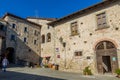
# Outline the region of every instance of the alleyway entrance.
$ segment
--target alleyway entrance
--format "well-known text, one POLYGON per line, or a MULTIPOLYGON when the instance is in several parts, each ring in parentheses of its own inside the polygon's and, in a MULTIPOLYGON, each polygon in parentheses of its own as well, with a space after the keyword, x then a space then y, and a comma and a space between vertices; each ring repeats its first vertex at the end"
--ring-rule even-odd
POLYGON ((10 47, 8 47, 5 52, 6 52, 5 55, 7 58, 9 62, 10 63, 14 63, 15 61, 14 62, 15 59, 14 48, 10 47))

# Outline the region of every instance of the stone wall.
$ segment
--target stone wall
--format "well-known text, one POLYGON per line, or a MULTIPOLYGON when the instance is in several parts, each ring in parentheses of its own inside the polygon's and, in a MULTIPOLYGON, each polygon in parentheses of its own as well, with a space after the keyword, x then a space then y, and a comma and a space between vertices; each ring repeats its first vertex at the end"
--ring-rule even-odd
MULTIPOLYGON (((82 71, 86 66, 90 66, 90 67, 94 73, 97 73, 96 60, 96 58, 95 47, 98 42, 106 40, 111 42, 115 44, 117 49, 119 49, 120 47, 119 43, 120 44, 119 40, 120 36, 119 34, 120 28, 119 30, 120 24, 119 22, 120 18, 120 5, 118 3, 114 3, 114 4, 103 7, 95 10, 89 13, 81 15, 75 18, 72 18, 67 21, 65 21, 55 26, 55 34, 54 32, 55 38, 55 48, 57 48, 60 50, 55 52, 56 58, 55 58, 57 62, 60 66, 62 70, 65 69, 65 63, 67 69, 73 69, 73 71, 77 70, 81 70, 82 71), (97 27, 96 15, 103 12, 107 12, 106 13, 108 28, 104 29, 102 29, 98 30, 97 27), (78 30, 79 34, 75 36, 73 36, 71 35, 71 31, 70 24, 77 21, 78 23, 78 30), (79 57, 75 57, 73 53, 77 51, 82 51, 82 56, 79 57), (63 38, 63 42, 66 42, 66 46, 65 49, 59 40, 61 36, 63 38), (60 58, 57 58, 57 55, 60 54, 60 58)), ((119 68, 120 66, 119 53, 117 53, 118 54, 119 68)))
POLYGON ((90 66, 90 69, 91 67, 93 73, 97 73, 98 72, 97 69, 96 56, 96 52, 95 48, 98 43, 102 41, 109 41, 113 43, 116 47, 118 52, 118 58, 119 68, 120 66, 120 62, 119 48, 120 50, 119 41, 119 37, 120 37, 119 33, 120 29, 119 30, 120 25, 119 21, 120 17, 120 5, 119 5, 120 3, 112 3, 114 4, 107 5, 103 7, 103 6, 97 9, 89 11, 89 12, 82 15, 80 15, 75 18, 67 19, 69 20, 60 23, 56 25, 52 28, 50 27, 48 30, 48 25, 46 24, 50 21, 38 19, 27 19, 29 20, 42 25, 41 34, 42 36, 44 33, 45 37, 47 32, 48 33, 50 32, 52 35, 52 41, 48 43, 46 42, 43 44, 41 44, 41 56, 44 57, 48 56, 52 56, 52 58, 51 59, 54 64, 59 64, 61 70, 66 70, 70 71, 71 70, 74 72, 81 72, 86 66, 90 66), (108 26, 108 28, 98 30, 97 24, 96 15, 102 13, 102 12, 106 12, 106 19, 108 26), (70 27, 71 23, 76 22, 77 20, 78 26, 78 30, 79 34, 75 36, 72 36, 71 33, 71 29, 70 27), (78 57, 75 57, 74 54, 77 51, 82 51, 82 56, 78 57), (60 39, 62 38, 63 39, 62 44, 60 40, 60 39), (64 48, 63 43, 66 43, 66 45, 64 48))
POLYGON ((9 25, 8 25, 7 29, 6 44, 6 48, 12 47, 13 49, 14 47, 15 53, 15 59, 18 58, 22 60, 32 62, 37 63, 39 62, 40 48, 40 26, 37 26, 26 21, 10 16, 6 16, 5 19, 5 21, 7 21, 9 25), (11 35, 15 35, 15 40, 11 40, 11 35), (27 30, 25 33, 24 30, 25 26, 27 29, 27 30), (12 27, 13 24, 15 24, 15 28, 12 27), (24 38, 26 37, 26 42, 24 42, 24 38), (36 40, 36 44, 34 44, 34 40, 36 40), (35 30, 37 33, 37 35, 35 35, 35 30))
POLYGON ((119 32, 120 32, 120 7, 120 2, 115 2, 117 3, 109 4, 111 5, 102 6, 96 9, 92 10, 91 10, 87 13, 83 14, 73 18, 70 17, 69 19, 58 24, 52 27, 47 25, 47 23, 51 22, 51 21, 40 19, 36 19, 28 18, 28 20, 39 24, 42 25, 41 33, 40 35, 40 30, 39 27, 32 24, 28 23, 16 18, 7 16, 5 19, 9 24, 7 32, 6 45, 8 47, 13 47, 15 50, 16 54, 15 56, 27 61, 34 61, 35 63, 38 62, 40 56, 44 58, 45 57, 49 57, 51 58, 50 61, 55 64, 59 64, 61 70, 70 70, 80 72, 78 71, 82 72, 85 67, 88 66, 91 68, 93 73, 97 73, 96 52, 95 48, 98 43, 102 41, 109 41, 113 43, 117 49, 117 53, 119 66, 120 69, 120 45, 119 37, 120 38, 119 32), (98 29, 96 15, 102 13, 105 12, 106 14, 107 27, 102 29, 98 29), (72 22, 77 22, 78 24, 78 32, 79 34, 74 36, 72 35, 71 34, 71 23, 74 23, 72 22), (51 33, 51 40, 52 41, 48 42, 46 40, 47 33, 51 33), (75 53, 76 51, 81 51, 83 55, 75 57, 75 53), (16 37, 17 38, 13 41, 10 40, 11 33, 12 35, 13 33, 16 37), (44 35, 45 35, 45 43, 41 43, 41 36, 44 35), (10 26, 14 23, 16 24, 16 28, 14 29, 10 26), (24 28, 26 27, 28 28, 28 32, 24 32, 24 28), (35 30, 39 33, 36 37, 34 34, 35 30), (27 38, 27 42, 24 42, 23 40, 25 36, 27 38), (34 44, 34 40, 37 40, 37 44, 34 44), (67 45, 63 45, 64 42, 67 45), (62 41, 60 40, 63 39, 62 41))
POLYGON ((29 18, 27 19, 33 22, 38 23, 41 25, 42 25, 41 32, 41 36, 44 35, 45 35, 45 43, 41 43, 41 57, 43 58, 50 57, 50 61, 49 62, 54 59, 54 52, 55 54, 54 49, 54 36, 53 31, 54 33, 54 28, 50 26, 49 26, 46 24, 52 21, 40 19, 39 18, 37 19, 38 18, 32 19, 33 18, 29 18), (49 42, 47 42, 47 33, 51 33, 51 41, 49 42))

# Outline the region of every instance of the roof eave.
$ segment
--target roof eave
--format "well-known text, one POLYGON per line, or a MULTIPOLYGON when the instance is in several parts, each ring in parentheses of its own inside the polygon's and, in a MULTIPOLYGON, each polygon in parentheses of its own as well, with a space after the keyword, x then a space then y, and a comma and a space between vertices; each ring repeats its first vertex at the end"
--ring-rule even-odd
POLYGON ((2 18, 3 19, 7 16, 11 16, 25 21, 32 24, 40 27, 40 28, 43 27, 39 24, 37 24, 33 22, 27 20, 23 18, 17 16, 10 13, 6 13, 2 18))
POLYGON ((98 6, 102 5, 102 4, 105 4, 105 3, 111 3, 115 1, 118 1, 118 0, 106 0, 106 1, 102 1, 103 2, 98 3, 89 7, 73 13, 69 15, 61 18, 55 21, 48 23, 48 25, 51 25, 52 26, 56 25, 58 23, 61 21, 69 18, 69 17, 77 15, 77 14, 80 14, 80 13, 82 14, 87 11, 94 8, 96 8, 98 6), (82 12, 83 12, 83 13, 82 12))

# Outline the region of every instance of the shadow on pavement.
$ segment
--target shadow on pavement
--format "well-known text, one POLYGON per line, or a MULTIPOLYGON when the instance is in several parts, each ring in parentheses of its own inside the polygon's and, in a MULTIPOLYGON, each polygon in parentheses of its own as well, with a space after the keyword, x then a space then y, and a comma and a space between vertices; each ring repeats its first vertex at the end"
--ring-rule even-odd
POLYGON ((52 77, 45 76, 37 75, 30 74, 24 73, 15 72, 11 71, 4 72, 0 71, 0 80, 66 80, 64 79, 63 79, 52 77))

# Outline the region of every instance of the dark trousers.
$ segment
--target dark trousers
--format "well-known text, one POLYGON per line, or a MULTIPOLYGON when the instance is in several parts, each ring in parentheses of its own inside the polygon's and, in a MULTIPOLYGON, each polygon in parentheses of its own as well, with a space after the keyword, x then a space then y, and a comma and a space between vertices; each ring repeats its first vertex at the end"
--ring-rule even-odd
POLYGON ((2 68, 5 73, 6 71, 6 65, 3 65, 2 68))

